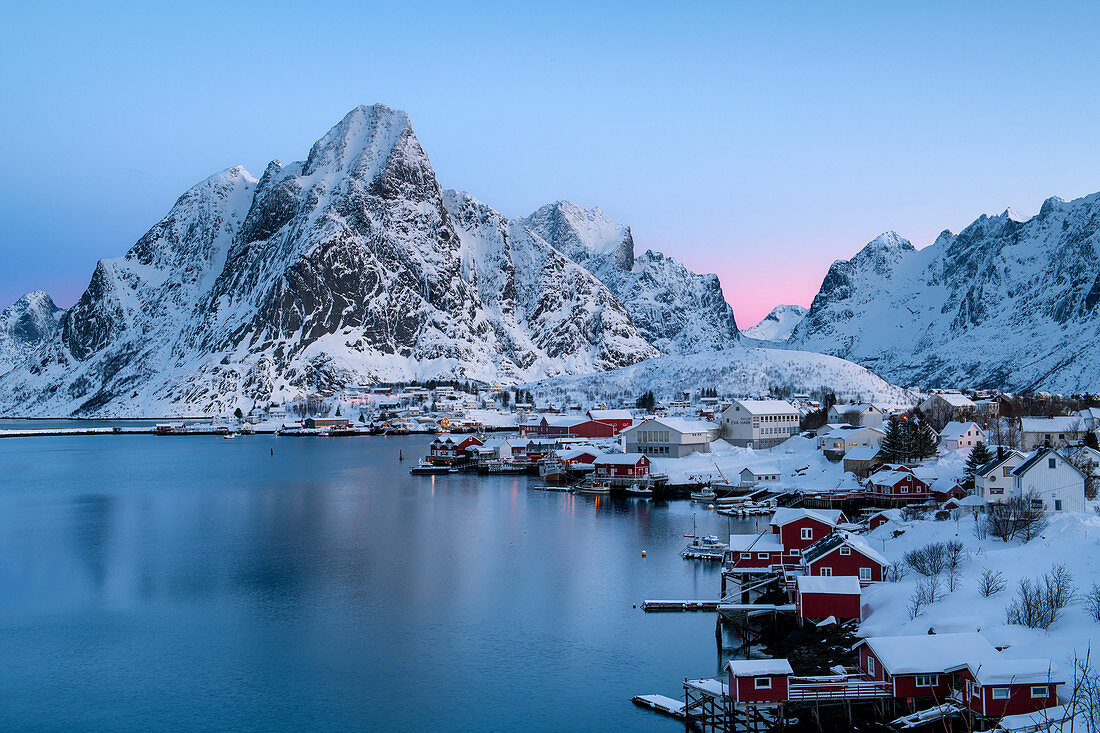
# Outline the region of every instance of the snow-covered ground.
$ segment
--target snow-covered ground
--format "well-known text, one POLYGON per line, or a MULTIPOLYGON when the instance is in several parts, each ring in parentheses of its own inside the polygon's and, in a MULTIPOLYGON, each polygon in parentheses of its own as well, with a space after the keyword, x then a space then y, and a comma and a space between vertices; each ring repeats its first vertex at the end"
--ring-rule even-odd
POLYGON ((665 356, 646 360, 630 366, 606 372, 550 378, 525 386, 534 393, 540 404, 568 402, 586 404, 603 401, 628 405, 647 390, 652 390, 659 399, 706 387, 717 388, 720 394, 750 396, 769 394, 775 390, 789 389, 793 393, 817 394, 823 391, 834 391, 840 400, 872 401, 878 404, 909 407, 916 403, 918 394, 889 383, 863 367, 838 358, 811 352, 738 346, 730 349, 686 356, 665 356))

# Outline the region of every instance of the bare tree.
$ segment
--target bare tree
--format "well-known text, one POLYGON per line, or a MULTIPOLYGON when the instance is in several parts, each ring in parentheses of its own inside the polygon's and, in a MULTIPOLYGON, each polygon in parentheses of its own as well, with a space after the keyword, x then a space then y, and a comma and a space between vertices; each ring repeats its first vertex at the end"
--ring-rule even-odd
POLYGON ((961 565, 965 558, 965 547, 959 540, 952 540, 944 543, 944 550, 946 558, 946 570, 948 585, 948 589, 951 593, 957 589, 961 579, 961 565))
POLYGON ((1060 619, 1063 611, 1074 599, 1075 593, 1072 576, 1063 564, 1059 564, 1052 567, 1051 571, 1037 579, 1022 578, 1018 583, 1016 596, 1006 609, 1006 623, 1036 628, 1048 629, 1051 625, 1060 619))
POLYGON ((1034 491, 1022 496, 1009 498, 1006 502, 989 504, 984 519, 984 529, 990 535, 1006 542, 1018 537, 1026 542, 1041 534, 1047 526, 1047 520, 1041 497, 1034 491))
POLYGON ((926 606, 931 604, 938 600, 941 594, 941 582, 939 576, 932 576, 919 580, 907 605, 907 610, 910 619, 916 618, 926 606))
POLYGON ((1093 583, 1089 591, 1087 591, 1084 597, 1084 601, 1085 609, 1091 619, 1095 621, 1100 621, 1100 585, 1093 583))
POLYGON ((1084 475, 1084 494, 1086 498, 1091 500, 1096 498, 1097 494, 1096 477, 1093 473, 1091 454, 1084 447, 1072 450, 1067 450, 1066 460, 1084 475))
POLYGON ((1007 587, 1007 583, 1002 572, 992 570, 987 568, 982 573, 979 579, 979 593, 984 597, 990 597, 1001 592, 1007 587))
POLYGON ((1039 535, 1045 530, 1048 524, 1048 520, 1044 510, 1042 498, 1035 492, 1030 492, 1022 497, 1017 498, 1019 503, 1016 512, 1019 524, 1019 533, 1023 540, 1027 542, 1039 535))

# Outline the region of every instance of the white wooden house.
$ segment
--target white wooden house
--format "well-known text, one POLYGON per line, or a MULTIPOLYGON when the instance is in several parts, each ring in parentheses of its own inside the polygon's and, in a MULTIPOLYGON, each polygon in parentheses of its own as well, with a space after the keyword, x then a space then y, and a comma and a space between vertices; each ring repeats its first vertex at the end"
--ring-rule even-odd
POLYGON ((973 447, 979 442, 986 442, 987 438, 986 432, 974 422, 961 422, 953 421, 946 424, 939 434, 939 444, 946 451, 959 451, 968 454, 973 447))
POLYGON ((1017 496, 1037 495, 1046 512, 1085 512, 1084 484, 1084 475, 1069 460, 1053 449, 1049 448, 1040 448, 1033 453, 1013 471, 1013 493, 1017 496))

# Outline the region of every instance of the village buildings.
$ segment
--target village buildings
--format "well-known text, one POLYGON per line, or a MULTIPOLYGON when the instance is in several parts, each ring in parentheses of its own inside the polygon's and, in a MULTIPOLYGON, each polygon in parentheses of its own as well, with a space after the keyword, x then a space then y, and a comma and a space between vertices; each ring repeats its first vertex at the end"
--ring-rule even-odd
POLYGON ((705 421, 663 417, 647 419, 623 432, 623 441, 627 452, 635 452, 653 456, 680 458, 695 452, 704 453, 710 452, 712 432, 717 426, 705 421))
POLYGON ((1044 512, 1081 512, 1085 511, 1084 478, 1082 472, 1060 453, 1051 448, 1042 448, 1034 452, 1022 463, 1013 470, 1013 495, 1023 497, 1034 496, 1036 501, 1042 501, 1044 512))
POLYGON ((1023 450, 1030 451, 1044 446, 1048 447, 1057 448, 1079 440, 1083 437, 1084 430, 1084 421, 1079 415, 1056 417, 1023 417, 1019 418, 1020 443, 1023 450))
POLYGON ((757 449, 773 447, 799 433, 799 410, 789 403, 782 400, 734 400, 721 414, 721 436, 732 445, 757 449))
POLYGON ((841 423, 860 426, 881 427, 886 420, 886 414, 884 410, 871 403, 861 403, 841 404, 832 405, 827 414, 827 422, 832 423, 841 423))
POLYGON ((960 451, 967 454, 979 442, 985 443, 987 439, 986 432, 974 422, 970 421, 963 422, 951 421, 944 426, 939 432, 939 440, 941 448, 948 451, 960 451))

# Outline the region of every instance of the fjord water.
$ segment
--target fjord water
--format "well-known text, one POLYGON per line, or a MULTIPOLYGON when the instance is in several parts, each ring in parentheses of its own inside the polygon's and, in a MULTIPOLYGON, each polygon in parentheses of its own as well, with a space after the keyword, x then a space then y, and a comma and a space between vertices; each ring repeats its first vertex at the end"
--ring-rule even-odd
MULTIPOLYGON (((409 463, 426 449, 427 438, 331 438, 103 436, 4 439, 0 441, 0 724, 3 730, 332 730, 676 730, 680 725, 629 703, 635 693, 680 694, 683 677, 718 673, 713 613, 645 614, 631 606, 647 598, 714 598, 720 583, 717 566, 681 560, 678 554, 691 527, 693 505, 531 491, 528 477, 408 476, 409 463)), ((728 533, 728 519, 698 510, 700 531, 728 533)), ((740 520, 733 531, 751 531, 757 520, 740 520)))

